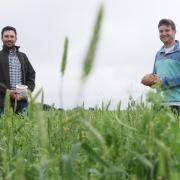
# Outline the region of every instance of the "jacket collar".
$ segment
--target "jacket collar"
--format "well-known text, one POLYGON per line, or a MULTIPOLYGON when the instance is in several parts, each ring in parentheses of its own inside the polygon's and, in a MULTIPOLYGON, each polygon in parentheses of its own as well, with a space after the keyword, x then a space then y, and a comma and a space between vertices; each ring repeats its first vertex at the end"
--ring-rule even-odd
POLYGON ((14 48, 17 50, 15 51, 19 51, 20 46, 16 46, 16 45, 10 48, 4 45, 3 46, 3 51, 7 53, 9 53, 10 50, 14 48))
MULTIPOLYGON (((175 40, 175 45, 173 49, 170 53, 176 52, 176 51, 180 50, 180 42, 177 40, 175 40)), ((164 46, 158 51, 161 53, 165 53, 164 46)))

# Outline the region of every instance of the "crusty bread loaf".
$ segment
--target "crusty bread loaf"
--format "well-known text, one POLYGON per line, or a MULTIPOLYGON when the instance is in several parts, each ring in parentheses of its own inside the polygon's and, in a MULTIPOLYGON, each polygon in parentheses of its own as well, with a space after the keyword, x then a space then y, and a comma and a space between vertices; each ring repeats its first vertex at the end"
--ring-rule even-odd
POLYGON ((157 76, 159 75, 154 74, 150 74, 148 75, 147 75, 143 78, 141 82, 143 85, 150 86, 154 85, 159 77, 157 76))

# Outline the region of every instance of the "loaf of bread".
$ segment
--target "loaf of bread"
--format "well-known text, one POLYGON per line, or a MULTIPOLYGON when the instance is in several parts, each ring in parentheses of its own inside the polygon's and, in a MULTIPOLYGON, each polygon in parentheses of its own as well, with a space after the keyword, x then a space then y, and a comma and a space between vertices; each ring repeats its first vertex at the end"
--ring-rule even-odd
POLYGON ((155 84, 156 84, 156 83, 159 78, 159 76, 155 74, 151 74, 144 76, 141 82, 142 84, 147 86, 151 86, 155 84))

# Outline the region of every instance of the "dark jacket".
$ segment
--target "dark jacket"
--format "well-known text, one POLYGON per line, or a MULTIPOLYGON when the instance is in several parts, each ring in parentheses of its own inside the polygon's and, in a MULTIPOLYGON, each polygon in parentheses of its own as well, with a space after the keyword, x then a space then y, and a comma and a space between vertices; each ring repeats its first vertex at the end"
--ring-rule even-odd
MULTIPOLYGON (((4 106, 4 102, 5 94, 7 89, 10 89, 10 85, 9 68, 9 61, 8 57, 9 53, 9 49, 3 46, 3 48, 0 52, 0 107, 2 107, 4 106)), ((27 85, 29 90, 33 91, 35 87, 35 72, 26 55, 18 50, 19 48, 20 47, 16 46, 17 51, 17 55, 21 64, 22 78, 22 84, 27 85)))

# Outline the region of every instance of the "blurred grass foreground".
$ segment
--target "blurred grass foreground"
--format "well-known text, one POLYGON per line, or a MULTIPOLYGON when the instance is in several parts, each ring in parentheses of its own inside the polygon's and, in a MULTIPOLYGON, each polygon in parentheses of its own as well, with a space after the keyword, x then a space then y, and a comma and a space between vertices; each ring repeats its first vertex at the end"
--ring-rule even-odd
POLYGON ((4 114, 0 119, 0 179, 11 179, 15 180, 28 179, 101 179, 120 179, 137 180, 141 179, 145 180, 166 179, 179 180, 180 174, 180 117, 173 113, 167 108, 160 108, 157 102, 152 101, 156 95, 152 93, 147 102, 138 103, 131 99, 126 110, 121 110, 120 104, 113 110, 109 110, 107 105, 89 110, 80 107, 70 110, 57 110, 52 108, 47 111, 43 111, 41 106, 36 104, 31 100, 29 106, 28 111, 20 115, 16 115, 7 105, 4 114))

